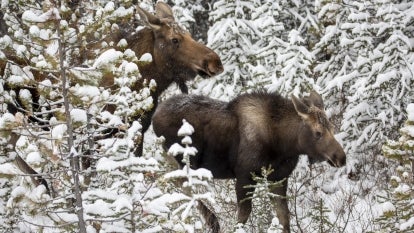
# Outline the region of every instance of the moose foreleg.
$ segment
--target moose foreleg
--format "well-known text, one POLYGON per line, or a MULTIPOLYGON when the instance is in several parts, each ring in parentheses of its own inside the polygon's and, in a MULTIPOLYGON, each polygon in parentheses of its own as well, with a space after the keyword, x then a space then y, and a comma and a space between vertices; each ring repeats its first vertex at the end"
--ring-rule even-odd
POLYGON ((281 185, 283 186, 272 188, 271 192, 281 197, 275 197, 273 200, 276 210, 277 216, 279 220, 279 222, 283 227, 283 233, 290 233, 290 213, 288 207, 288 203, 286 197, 288 183, 286 178, 281 185))

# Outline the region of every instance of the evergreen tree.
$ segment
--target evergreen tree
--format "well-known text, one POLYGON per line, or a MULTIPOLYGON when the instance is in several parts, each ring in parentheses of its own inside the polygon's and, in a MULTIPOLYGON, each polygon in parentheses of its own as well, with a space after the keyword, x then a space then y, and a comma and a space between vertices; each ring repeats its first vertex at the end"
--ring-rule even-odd
MULTIPOLYGON (((96 2, 86 1, 70 4, 65 1, 53 2, 46 1, 42 2, 2 2, 5 11, 4 20, 8 27, 7 34, 0 39, 2 74, 2 100, 7 103, 13 102, 27 116, 6 114, 8 124, 2 124, 2 131, 21 135, 15 146, 16 152, 47 179, 53 200, 42 186, 34 189, 28 181, 13 186, 9 199, 7 217, 18 219, 19 224, 10 225, 5 229, 20 229, 20 231, 42 231, 53 225, 63 230, 85 232, 87 228, 96 227, 89 225, 94 219, 84 219, 84 205, 89 206, 93 198, 80 192, 90 189, 93 194, 102 188, 98 181, 90 186, 91 179, 96 182, 94 161, 102 156, 113 155, 108 158, 118 162, 126 160, 121 166, 130 166, 129 171, 148 165, 143 171, 152 170, 153 163, 144 160, 128 164, 131 149, 139 138, 140 124, 132 120, 152 107, 152 100, 149 95, 153 84, 138 91, 132 91, 130 87, 139 79, 139 71, 136 63, 141 61, 122 42, 116 45, 102 40, 119 26, 114 22, 129 22, 133 14, 133 7, 129 1, 118 6, 111 2, 96 2), (97 86, 107 75, 114 76, 114 86, 111 90, 97 86), (120 128, 119 138, 104 139, 108 129, 120 128), (114 112, 102 111, 108 103, 118 106, 114 112), (81 165, 85 165, 88 170, 81 172, 81 165), (117 47, 119 51, 108 47, 117 47), (93 163, 88 165, 83 162, 93 163)), ((125 183, 112 185, 119 188, 125 187, 125 183)), ((121 216, 135 221, 130 215, 125 214, 121 216)), ((118 176, 116 182, 123 178, 118 176)))
POLYGON ((329 3, 322 8, 320 16, 324 17, 325 22, 330 23, 335 19, 335 25, 329 25, 326 29, 325 36, 317 46, 318 57, 323 57, 327 55, 329 59, 325 62, 318 65, 317 70, 321 75, 317 83, 322 86, 327 96, 336 97, 327 99, 327 105, 332 107, 332 113, 342 119, 342 130, 346 132, 344 136, 347 141, 346 150, 358 153, 373 149, 378 149, 380 140, 395 137, 396 127, 402 122, 397 109, 404 109, 404 104, 412 98, 411 90, 407 87, 412 83, 410 76, 412 68, 410 46, 408 42, 410 37, 409 32, 405 28, 409 26, 411 21, 408 10, 404 11, 406 3, 395 4, 391 1, 379 2, 367 1, 362 4, 355 2, 351 2, 343 7, 329 3), (337 45, 340 49, 333 50, 333 45, 337 45), (405 101, 398 101, 402 97, 405 101), (378 128, 385 129, 378 132, 378 128))
POLYGON ((328 232, 332 232, 334 227, 334 224, 330 222, 328 215, 328 213, 331 211, 324 205, 324 201, 320 198, 318 202, 315 206, 312 207, 311 216, 310 216, 313 221, 314 225, 314 229, 311 231, 314 232, 323 233, 328 232))
POLYGON ((288 198, 286 197, 281 197, 278 195, 271 192, 271 190, 282 186, 283 180, 274 182, 268 180, 268 176, 274 171, 273 168, 269 167, 268 168, 262 167, 260 175, 252 174, 252 179, 256 182, 254 185, 250 185, 244 188, 254 189, 255 190, 248 194, 252 200, 254 208, 252 210, 251 218, 252 223, 250 227, 247 223, 243 228, 242 224, 237 224, 235 227, 235 232, 241 231, 245 228, 249 230, 249 232, 266 232, 264 231, 273 232, 281 232, 282 227, 279 223, 278 217, 271 213, 274 209, 278 208, 274 202, 274 198, 288 198))
POLYGON ((394 174, 391 178, 388 190, 386 196, 379 197, 382 203, 380 213, 381 214, 377 219, 381 229, 388 232, 412 232, 414 229, 414 192, 413 188, 414 178, 414 110, 414 104, 410 103, 407 108, 408 118, 405 124, 400 130, 401 136, 398 141, 389 140, 382 148, 385 157, 397 163, 398 167, 395 169, 394 174))
POLYGON ((208 182, 206 182, 213 178, 211 172, 203 168, 199 168, 195 170, 191 169, 191 157, 196 155, 197 149, 191 146, 192 142, 191 136, 194 132, 194 128, 185 120, 183 118, 183 124, 176 134, 182 138, 181 145, 177 143, 171 146, 168 153, 178 158, 182 158, 182 163, 186 165, 181 169, 176 170, 165 174, 164 178, 168 180, 175 180, 182 184, 181 191, 171 194, 173 200, 171 204, 175 206, 170 219, 176 227, 175 231, 180 231, 193 232, 202 230, 199 214, 194 213, 195 207, 197 205, 204 205, 204 202, 214 203, 208 182))

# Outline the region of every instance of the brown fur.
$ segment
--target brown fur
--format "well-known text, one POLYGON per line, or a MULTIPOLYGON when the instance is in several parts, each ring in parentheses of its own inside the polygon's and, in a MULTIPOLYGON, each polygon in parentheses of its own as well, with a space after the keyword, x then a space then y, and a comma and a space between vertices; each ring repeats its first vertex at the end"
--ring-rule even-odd
MULTIPOLYGON (((327 161, 332 165, 338 167, 345 165, 346 158, 343 149, 333 136, 330 125, 323 110, 323 102, 319 94, 312 92, 310 96, 300 100, 293 96, 291 100, 282 97, 276 94, 256 93, 242 95, 229 102, 222 102, 198 95, 187 96, 183 95, 175 96, 161 103, 153 116, 153 127, 157 136, 164 136, 166 148, 181 140, 176 134, 182 123, 182 119, 186 119, 196 129, 192 136, 193 144, 199 152, 191 161, 191 165, 195 168, 203 167, 211 170, 215 178, 236 178, 236 191, 238 203, 238 221, 243 223, 247 221, 251 211, 251 201, 247 198, 247 193, 253 191, 243 187, 253 184, 251 173, 260 174, 261 168, 271 166, 275 171, 269 176, 270 180, 279 181, 289 177, 296 165, 300 154, 307 154, 313 161, 327 161), (321 106, 316 108, 315 104, 321 106)), ((285 232, 290 232, 289 219, 289 212, 286 199, 278 198, 274 201, 277 205, 276 212, 285 232)), ((282 196, 286 196, 287 179, 282 186, 271 191, 282 196)), ((176 158, 179 163, 182 158, 176 158)))

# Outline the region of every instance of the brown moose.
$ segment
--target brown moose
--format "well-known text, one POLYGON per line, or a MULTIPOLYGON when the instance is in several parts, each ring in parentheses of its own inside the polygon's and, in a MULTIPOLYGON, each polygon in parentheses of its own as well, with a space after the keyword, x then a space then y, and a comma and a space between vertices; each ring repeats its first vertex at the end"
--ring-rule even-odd
MULTIPOLYGON (((156 14, 154 15, 138 7, 137 10, 143 23, 147 27, 134 34, 126 37, 130 49, 134 51, 138 57, 146 53, 150 53, 153 59, 151 63, 146 65, 140 65, 139 68, 142 77, 147 80, 154 79, 157 84, 157 88, 152 94, 153 102, 154 106, 148 114, 141 117, 142 130, 143 134, 151 124, 151 117, 156 108, 160 94, 166 90, 174 81, 183 93, 188 93, 188 88, 186 85, 186 81, 193 79, 198 75, 205 77, 210 77, 219 74, 224 71, 220 58, 215 52, 204 45, 195 41, 191 36, 189 32, 181 28, 177 23, 174 18, 172 10, 168 5, 162 2, 158 2, 155 7, 156 14)), ((138 157, 142 154, 142 140, 135 152, 138 157)), ((123 37, 121 33, 113 36, 115 40, 123 37)), ((141 89, 141 83, 137 83, 134 89, 141 89)), ((111 79, 109 84, 114 83, 111 79)))
MULTIPOLYGON (((248 192, 253 191, 244 186, 254 184, 251 173, 260 174, 261 168, 270 166, 275 170, 268 178, 273 181, 284 180, 282 187, 276 188, 271 192, 286 197, 287 187, 287 179, 295 167, 301 154, 307 154, 312 161, 326 161, 334 167, 344 166, 346 162, 346 157, 342 147, 334 138, 333 128, 324 111, 324 105, 321 96, 313 90, 309 96, 299 99, 292 95, 290 100, 277 94, 261 93, 244 94, 229 102, 218 101, 204 96, 194 95, 178 95, 164 101, 158 107, 152 118, 154 130, 157 136, 164 136, 166 148, 181 140, 176 134, 184 119, 194 126, 195 132, 192 136, 193 146, 197 148, 198 154, 191 159, 191 166, 198 168, 202 167, 210 170, 215 178, 221 179, 236 178, 236 190, 238 206, 238 222, 246 223, 251 211, 251 200, 246 198, 248 192)), ((285 232, 290 232, 288 204, 286 198, 275 198, 276 212, 285 232)), ((218 223, 212 223, 208 225, 218 226, 218 223)), ((182 158, 176 158, 180 164, 182 158)), ((215 232, 219 232, 216 226, 215 232)))

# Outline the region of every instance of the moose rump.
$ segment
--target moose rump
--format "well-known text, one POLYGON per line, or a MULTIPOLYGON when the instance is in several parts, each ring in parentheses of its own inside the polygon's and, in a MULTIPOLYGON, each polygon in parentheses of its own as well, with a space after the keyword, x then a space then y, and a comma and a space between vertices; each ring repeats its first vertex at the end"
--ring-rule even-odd
MULTIPOLYGON (((333 135, 332 125, 328 120, 324 111, 322 97, 313 90, 309 96, 299 99, 294 96, 290 99, 285 98, 277 94, 263 93, 244 94, 229 102, 224 102, 197 95, 178 95, 166 100, 159 105, 152 118, 154 130, 157 136, 165 136, 165 146, 169 147, 175 143, 180 142, 177 133, 184 119, 194 126, 195 131, 192 136, 193 144, 198 150, 198 154, 191 159, 191 166, 196 169, 201 167, 209 169, 215 178, 236 178, 236 191, 238 206, 238 222, 246 223, 251 211, 251 200, 246 199, 248 193, 254 191, 244 187, 254 184, 251 173, 260 174, 261 168, 270 166, 275 170, 268 178, 274 181, 284 180, 283 186, 270 191, 286 197, 287 185, 287 179, 295 167, 300 154, 307 154, 312 161, 328 161, 330 165, 337 167, 344 166, 346 159, 344 151, 333 135)), ((288 207, 286 198, 275 198, 276 212, 285 232, 290 232, 288 207)), ((182 165, 181 158, 177 157, 177 161, 182 165)))

